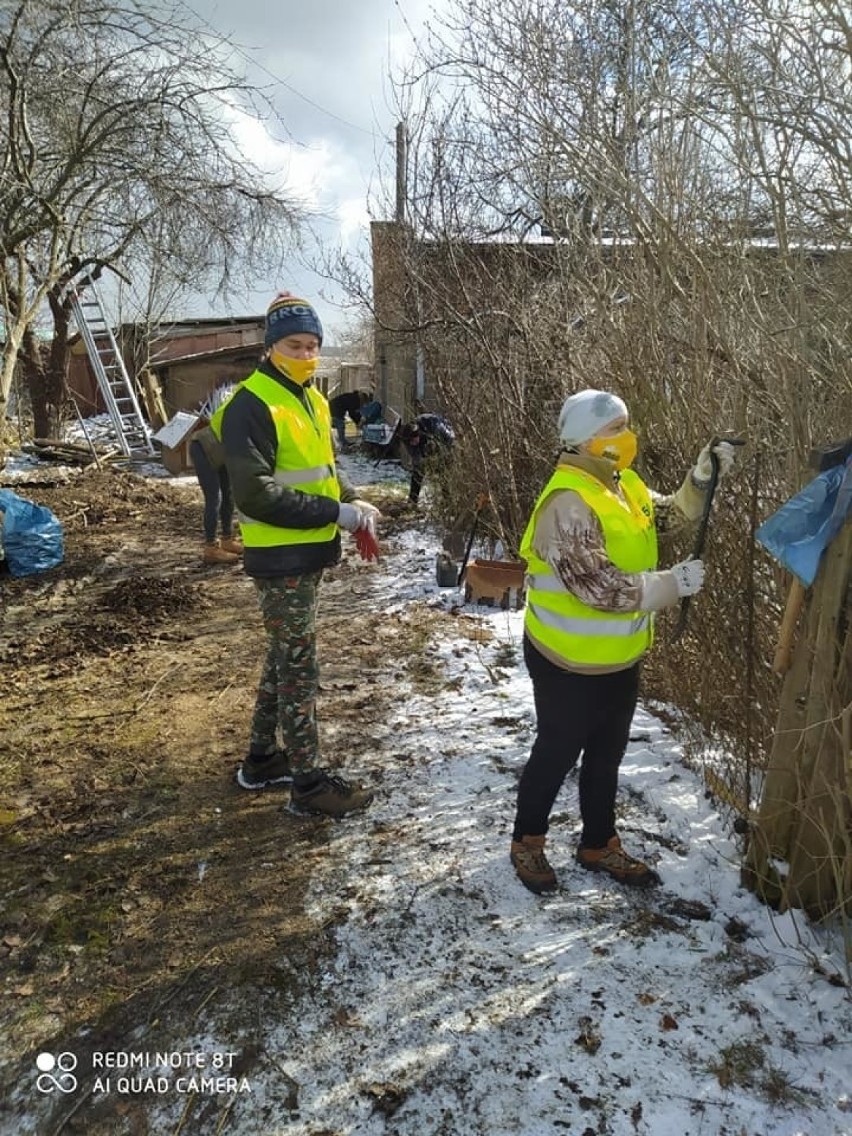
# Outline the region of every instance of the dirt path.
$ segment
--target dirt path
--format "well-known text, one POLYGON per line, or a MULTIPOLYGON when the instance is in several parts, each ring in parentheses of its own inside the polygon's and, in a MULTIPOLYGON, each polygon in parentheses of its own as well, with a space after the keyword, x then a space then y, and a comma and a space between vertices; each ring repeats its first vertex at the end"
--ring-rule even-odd
MULTIPOLYGON (((34 1097, 35 1056, 73 1048, 83 1065, 83 1049, 175 1051, 202 1025, 237 1054, 232 1068, 246 1074, 262 1060, 263 1021, 291 1013, 328 949, 335 917, 320 926, 304 914, 304 892, 323 874, 328 821, 295 817, 284 809, 285 793, 245 794, 232 781, 243 748, 264 644, 252 586, 239 569, 204 569, 198 559, 199 494, 113 471, 85 473, 67 485, 18 491, 53 509, 66 526, 66 560, 58 570, 21 580, 3 576, 0 646, 4 695, 0 704, 0 830, 3 842, 2 960, 3 1036, 0 1094, 10 1111, 2 1133, 27 1131, 13 1114, 39 1113, 38 1133, 145 1134, 149 1096, 105 1098, 96 1106, 80 1092, 72 1101, 34 1097)), ((370 720, 380 720, 394 697, 396 675, 428 683, 427 636, 406 613, 376 621, 370 571, 348 556, 323 584, 319 637, 322 672, 320 719, 326 761, 357 770, 359 753, 371 745, 370 720)), ((216 1100, 188 1099, 186 1132, 215 1132, 216 1100)), ((389 521, 380 536, 392 542, 396 524, 389 521)))

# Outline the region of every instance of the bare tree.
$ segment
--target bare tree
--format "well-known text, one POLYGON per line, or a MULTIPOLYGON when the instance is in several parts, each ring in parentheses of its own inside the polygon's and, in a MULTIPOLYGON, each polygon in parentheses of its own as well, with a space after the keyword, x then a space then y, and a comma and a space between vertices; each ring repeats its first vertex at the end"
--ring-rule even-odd
POLYGON ((0 383, 1 412, 20 358, 30 374, 37 430, 48 431, 55 422, 62 396, 68 321, 67 284, 80 273, 124 264, 154 266, 168 287, 220 290, 251 262, 255 271, 280 262, 300 215, 297 206, 240 154, 235 127, 239 116, 259 117, 267 109, 260 95, 242 80, 229 61, 227 46, 165 5, 93 0, 19 0, 0 15, 0 170, 0 301, 5 317, 5 351, 0 383), (38 350, 35 331, 48 302, 54 345, 47 360, 38 350))
POLYGON ((374 352, 374 325, 372 317, 367 310, 361 310, 358 314, 349 316, 342 330, 337 335, 337 346, 342 350, 342 358, 355 362, 360 362, 372 364, 374 352))

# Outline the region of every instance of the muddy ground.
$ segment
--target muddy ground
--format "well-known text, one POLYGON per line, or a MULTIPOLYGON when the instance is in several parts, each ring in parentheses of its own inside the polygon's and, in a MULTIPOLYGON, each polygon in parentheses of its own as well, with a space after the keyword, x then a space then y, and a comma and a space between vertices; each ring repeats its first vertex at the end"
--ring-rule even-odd
MULTIPOLYGON (((0 917, 2 992, 0 1100, 34 1077, 36 1055, 70 1048, 99 1050, 180 1049, 199 1022, 212 1023, 238 1054, 232 1071, 247 1073, 272 1057, 263 1052, 264 1024, 292 1012, 330 948, 335 917, 321 927, 305 915, 302 901, 314 873, 321 873, 328 820, 296 817, 285 809, 287 791, 246 793, 232 779, 244 750, 264 641, 252 585, 239 568, 209 568, 199 562, 200 493, 193 487, 178 488, 114 469, 86 471, 65 484, 15 488, 54 511, 65 526, 66 553, 63 566, 25 578, 0 577, 2 599, 0 733, 0 825, 3 895, 0 917), (268 863, 269 872, 246 871, 247 863, 268 863), (205 878, 205 865, 214 856, 218 871, 205 878)), ((359 750, 370 744, 368 723, 394 698, 394 675, 429 679, 424 637, 412 612, 377 621, 369 603, 369 576, 350 551, 324 582, 318 635, 322 672, 320 719, 326 762, 356 768, 359 750)), ((148 1134, 147 1097, 95 1106, 82 1095, 55 1103, 45 1133, 148 1134)), ((183 1133, 227 1130, 215 1099, 189 1098, 183 1133)), ((388 515, 379 532, 385 542, 407 523, 392 490, 376 490, 371 497, 388 515)))

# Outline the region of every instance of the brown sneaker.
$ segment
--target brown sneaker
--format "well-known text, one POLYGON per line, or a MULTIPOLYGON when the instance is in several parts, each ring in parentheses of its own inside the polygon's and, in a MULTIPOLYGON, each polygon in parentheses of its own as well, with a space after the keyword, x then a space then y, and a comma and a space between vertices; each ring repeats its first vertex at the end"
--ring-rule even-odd
POLYGON ((316 770, 318 779, 314 784, 304 788, 294 783, 291 792, 290 811, 299 814, 321 814, 335 817, 339 817, 366 807, 373 801, 373 793, 340 777, 330 775, 324 771, 316 770))
POLYGON ((202 558, 204 564, 217 565, 231 565, 236 564, 239 560, 239 556, 232 552, 228 551, 217 541, 212 543, 205 543, 202 558))
POLYGON ((539 894, 555 890, 557 885, 557 878, 544 853, 545 835, 533 836, 525 835, 521 841, 512 840, 510 859, 522 884, 534 893, 539 894))
POLYGON ((578 863, 587 870, 606 873, 619 882, 636 887, 647 887, 656 885, 661 882, 658 874, 644 863, 628 855, 623 849, 619 836, 613 836, 604 848, 592 849, 580 847, 577 852, 578 863))
POLYGON ((242 542, 239 538, 233 537, 222 537, 219 543, 220 548, 227 552, 240 556, 244 553, 244 547, 242 542))

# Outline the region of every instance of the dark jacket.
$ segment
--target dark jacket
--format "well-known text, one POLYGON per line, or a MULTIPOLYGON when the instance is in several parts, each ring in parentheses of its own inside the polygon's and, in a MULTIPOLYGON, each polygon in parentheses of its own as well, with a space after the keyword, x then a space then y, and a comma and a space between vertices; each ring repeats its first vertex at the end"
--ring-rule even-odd
POLYGON ((354 423, 359 423, 361 416, 361 392, 356 390, 342 393, 334 396, 328 403, 333 421, 343 419, 348 414, 354 423))
MULTIPOLYGON (((277 448, 276 429, 268 406, 248 390, 240 388, 230 401, 222 418, 222 436, 235 504, 240 512, 265 523, 291 529, 319 528, 337 521, 339 505, 333 498, 304 493, 275 483, 274 476, 277 448)), ((336 564, 340 558, 340 536, 338 532, 331 541, 320 543, 293 544, 270 548, 245 548, 244 569, 249 576, 265 578, 306 574, 336 564)), ((306 405, 304 389, 281 374, 267 360, 257 367, 264 374, 274 379, 306 405)), ((348 480, 337 471, 342 500, 351 501, 357 495, 348 480)))
POLYGON ((453 429, 447 419, 440 415, 432 413, 424 413, 417 417, 413 423, 403 428, 402 438, 413 458, 421 459, 442 449, 448 451, 454 446, 455 437, 453 429))
POLYGON ((448 448, 452 447, 455 441, 455 435, 452 427, 447 419, 441 415, 432 413, 423 413, 416 420, 416 424, 420 432, 439 444, 448 448))
POLYGON ((191 439, 192 443, 198 442, 213 469, 219 470, 226 464, 226 452, 223 444, 215 435, 211 427, 207 425, 193 432, 191 439))

